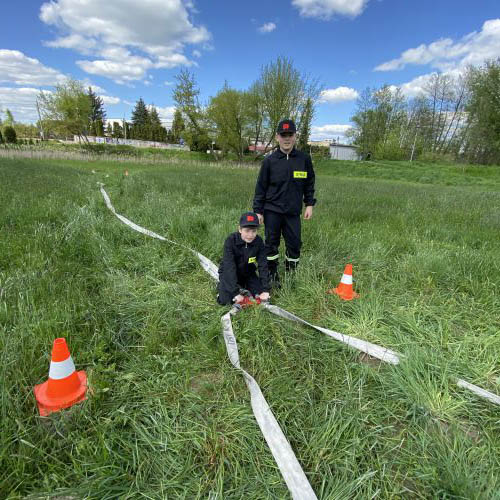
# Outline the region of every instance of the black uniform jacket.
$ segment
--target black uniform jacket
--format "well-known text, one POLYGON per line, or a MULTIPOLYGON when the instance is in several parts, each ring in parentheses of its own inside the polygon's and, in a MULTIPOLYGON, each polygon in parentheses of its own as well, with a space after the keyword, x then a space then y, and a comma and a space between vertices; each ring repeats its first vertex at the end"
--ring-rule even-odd
POLYGON ((287 215, 300 215, 302 208, 302 201, 307 206, 312 206, 317 202, 314 197, 315 175, 310 156, 294 148, 288 155, 283 152, 279 148, 263 160, 256 186, 253 207, 256 213, 263 214, 264 209, 287 215))
POLYGON ((242 281, 249 276, 255 274, 257 267, 259 271, 259 276, 262 285, 263 291, 269 292, 269 276, 267 262, 267 256, 265 250, 264 243, 261 237, 257 235, 253 242, 247 243, 242 239, 239 232, 234 232, 228 236, 224 244, 223 260, 219 268, 219 287, 228 292, 234 297, 239 293, 239 289, 238 284, 243 285, 242 281))

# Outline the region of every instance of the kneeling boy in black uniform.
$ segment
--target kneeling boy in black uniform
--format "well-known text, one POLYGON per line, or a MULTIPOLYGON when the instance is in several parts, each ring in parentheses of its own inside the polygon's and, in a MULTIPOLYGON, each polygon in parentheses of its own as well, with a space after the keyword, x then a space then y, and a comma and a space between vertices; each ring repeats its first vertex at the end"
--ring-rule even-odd
POLYGON ((241 293, 242 289, 246 289, 254 295, 264 301, 269 300, 269 275, 267 261, 267 255, 263 240, 257 233, 259 222, 257 214, 252 212, 246 212, 241 216, 238 231, 229 235, 224 244, 223 258, 219 268, 218 303, 224 305, 241 302, 245 299, 241 293), (257 267, 259 275, 256 274, 257 267))

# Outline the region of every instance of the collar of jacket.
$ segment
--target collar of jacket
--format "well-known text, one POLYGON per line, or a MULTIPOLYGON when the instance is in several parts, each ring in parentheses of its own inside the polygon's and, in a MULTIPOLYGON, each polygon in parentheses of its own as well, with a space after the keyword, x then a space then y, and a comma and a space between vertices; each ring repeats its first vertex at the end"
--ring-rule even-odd
POLYGON ((256 240, 255 238, 251 243, 247 243, 242 239, 241 235, 238 230, 238 232, 235 233, 235 244, 239 246, 247 245, 250 246, 254 244, 256 240))
MULTIPOLYGON (((279 159, 287 157, 287 154, 285 153, 278 147, 275 154, 279 159)), ((296 149, 294 146, 290 153, 288 153, 289 158, 290 157, 292 157, 296 156, 296 149)))

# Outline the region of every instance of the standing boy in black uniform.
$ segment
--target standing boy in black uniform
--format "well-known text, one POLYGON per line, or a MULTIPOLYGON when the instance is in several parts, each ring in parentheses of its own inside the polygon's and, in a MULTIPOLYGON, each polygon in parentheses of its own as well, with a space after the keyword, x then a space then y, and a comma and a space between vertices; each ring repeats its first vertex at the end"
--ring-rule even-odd
POLYGON ((273 285, 279 288, 278 264, 281 233, 285 239, 286 251, 285 270, 292 270, 296 268, 299 262, 301 245, 301 224, 300 217, 303 201, 305 205, 304 219, 311 219, 316 200, 314 196, 315 184, 315 175, 310 155, 294 149, 296 138, 296 128, 293 120, 284 120, 279 123, 276 138, 280 146, 263 161, 256 185, 253 207, 259 218, 259 222, 265 221, 265 243, 270 276, 273 285))
POLYGON ((257 213, 247 212, 241 216, 238 231, 229 235, 224 244, 223 259, 219 268, 218 303, 224 305, 241 302, 245 299, 239 290, 244 289, 249 291, 255 296, 264 301, 269 300, 269 278, 265 247, 262 239, 256 234, 259 226, 259 219, 257 213), (255 274, 258 266, 259 275, 255 274))

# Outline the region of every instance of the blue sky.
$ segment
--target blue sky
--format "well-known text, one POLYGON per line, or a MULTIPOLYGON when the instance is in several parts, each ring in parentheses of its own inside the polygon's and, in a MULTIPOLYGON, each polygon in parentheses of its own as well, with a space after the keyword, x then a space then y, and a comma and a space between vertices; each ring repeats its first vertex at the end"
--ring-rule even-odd
POLYGON ((415 97, 431 73, 437 71, 458 75, 468 64, 479 65, 489 58, 500 57, 500 5, 499 0, 330 0, 254 0, 250 2, 213 0, 55 0, 45 1, 23 0, 19 2, 3 2, 0 36, 0 110, 10 109, 18 121, 36 120, 35 99, 40 89, 46 89, 70 76, 93 86, 103 98, 109 118, 129 117, 139 96, 158 107, 163 120, 169 121, 173 113, 172 82, 180 69, 186 67, 193 71, 201 90, 202 103, 216 94, 226 79, 234 88, 245 89, 258 78, 261 66, 281 55, 291 57, 297 68, 319 79, 325 88, 313 124, 313 139, 341 137, 348 127, 358 93, 368 86, 379 87, 385 83, 400 86, 406 95, 415 97))

